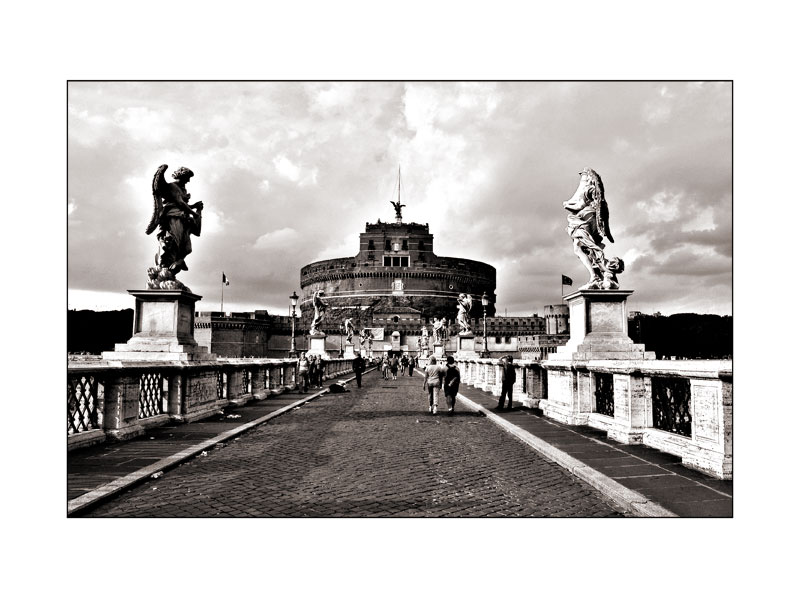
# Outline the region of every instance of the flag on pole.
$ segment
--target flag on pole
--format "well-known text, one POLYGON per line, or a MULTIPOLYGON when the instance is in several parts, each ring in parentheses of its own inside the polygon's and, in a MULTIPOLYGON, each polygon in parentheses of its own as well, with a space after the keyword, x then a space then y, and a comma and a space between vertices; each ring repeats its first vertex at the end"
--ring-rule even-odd
POLYGON ((566 276, 562 274, 562 285, 565 285, 572 286, 573 282, 571 278, 566 276))
POLYGON ((231 285, 229 280, 226 276, 224 272, 222 274, 222 283, 227 286, 231 285))

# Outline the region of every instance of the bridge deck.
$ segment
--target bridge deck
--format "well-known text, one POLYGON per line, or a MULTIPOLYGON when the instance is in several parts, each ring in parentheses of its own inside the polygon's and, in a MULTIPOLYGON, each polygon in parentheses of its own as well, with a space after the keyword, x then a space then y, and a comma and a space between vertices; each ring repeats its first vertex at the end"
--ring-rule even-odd
POLYGON ((68 497, 70 514, 98 516, 616 516, 623 511, 641 515, 629 504, 645 502, 655 507, 649 514, 660 514, 660 506, 679 516, 732 516, 732 485, 686 469, 673 457, 645 447, 621 445, 592 428, 561 425, 524 408, 495 413, 496 397, 465 386, 454 416, 429 414, 419 375, 384 382, 377 370, 364 376, 364 387, 344 394, 289 393, 225 411, 225 415, 194 423, 160 428, 141 438, 123 443, 102 445, 75 451, 68 456, 68 497), (299 401, 307 401, 298 409, 291 408, 299 401))

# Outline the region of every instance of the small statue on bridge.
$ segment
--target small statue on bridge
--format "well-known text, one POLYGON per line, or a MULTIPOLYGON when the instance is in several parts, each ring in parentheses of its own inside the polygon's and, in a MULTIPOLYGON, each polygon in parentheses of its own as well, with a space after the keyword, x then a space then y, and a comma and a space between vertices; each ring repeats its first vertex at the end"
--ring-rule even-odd
POLYGON ((604 188, 600 175, 590 168, 586 168, 579 173, 581 177, 576 191, 568 201, 563 202, 563 206, 568 212, 568 226, 566 230, 573 240, 574 252, 589 272, 590 280, 580 289, 619 289, 618 274, 624 271, 624 261, 617 257, 606 260, 604 253, 603 238, 607 238, 610 242, 614 243, 609 224, 609 210, 604 195, 604 188))
POLYGON ((460 328, 458 333, 459 335, 468 334, 472 332, 469 316, 472 308, 473 301, 470 294, 460 293, 457 300, 458 304, 458 312, 456 320, 460 328))
POLYGON ((163 175, 169 166, 163 163, 157 170, 152 181, 153 203, 153 213, 149 224, 145 230, 148 235, 159 229, 157 237, 160 249, 155 258, 156 266, 148 269, 148 289, 190 290, 176 279, 176 274, 188 268, 185 263, 185 258, 192 250, 191 235, 200 236, 203 202, 187 203, 191 196, 185 188, 194 173, 186 167, 179 167, 172 175, 176 182, 168 183, 163 175))
POLYGON ((318 290, 313 294, 312 303, 314 310, 314 315, 309 332, 310 335, 316 335, 325 334, 318 328, 321 324, 328 306, 321 298, 324 294, 323 290, 318 290))
POLYGON ((446 322, 445 318, 434 318, 433 325, 434 341, 443 344, 446 340, 446 322))
POLYGON ((352 343, 352 340, 355 333, 355 329, 351 318, 345 318, 343 325, 347 340, 348 343, 352 343))

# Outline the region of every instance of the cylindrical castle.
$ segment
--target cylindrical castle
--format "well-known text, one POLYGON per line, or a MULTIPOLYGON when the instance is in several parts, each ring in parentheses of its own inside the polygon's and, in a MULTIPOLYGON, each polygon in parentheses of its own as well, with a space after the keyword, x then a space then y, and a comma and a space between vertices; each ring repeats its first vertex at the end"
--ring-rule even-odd
POLYGON ((422 323, 433 317, 455 319, 457 308, 457 298, 460 293, 471 294, 473 298, 473 317, 482 316, 481 296, 485 292, 491 299, 486 313, 492 317, 495 312, 496 269, 486 263, 461 258, 439 257, 434 252, 432 235, 427 224, 395 222, 374 224, 367 223, 365 232, 360 234, 360 247, 356 257, 325 260, 310 263, 301 269, 301 293, 302 326, 306 328, 313 313, 311 299, 316 290, 324 291, 323 299, 329 306, 323 326, 326 331, 335 332, 344 318, 352 318, 360 327, 371 326, 373 312, 386 312, 395 309, 418 311, 422 323))

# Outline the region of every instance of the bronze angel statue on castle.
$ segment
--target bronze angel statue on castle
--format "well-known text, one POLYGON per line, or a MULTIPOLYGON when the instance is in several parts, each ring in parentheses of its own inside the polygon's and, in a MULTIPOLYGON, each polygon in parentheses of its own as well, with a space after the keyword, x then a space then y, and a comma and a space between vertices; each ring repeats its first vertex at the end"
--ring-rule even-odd
POLYGON ((148 269, 148 289, 190 290, 176 279, 176 274, 188 268, 185 263, 185 258, 192 250, 191 235, 200 236, 203 202, 187 203, 191 196, 186 189, 186 185, 194 174, 191 170, 185 167, 178 168, 172 175, 176 182, 168 183, 163 175, 169 166, 164 164, 157 169, 152 182, 153 200, 153 214, 145 233, 149 235, 158 228, 156 237, 159 243, 159 250, 155 258, 156 266, 148 269))
POLYGON ((590 168, 586 168, 579 173, 581 177, 576 191, 568 201, 563 202, 563 206, 568 212, 568 224, 567 231, 573 240, 574 252, 590 273, 590 280, 580 289, 619 289, 618 274, 624 271, 624 262, 617 257, 606 260, 603 250, 604 248, 603 239, 607 238, 613 244, 614 240, 610 230, 608 206, 604 196, 603 184, 599 174, 590 168))

